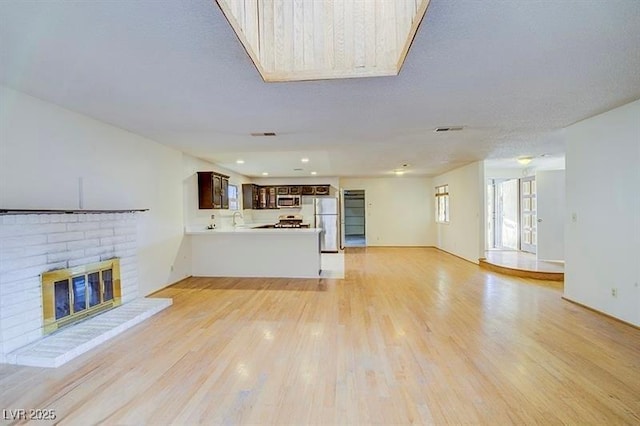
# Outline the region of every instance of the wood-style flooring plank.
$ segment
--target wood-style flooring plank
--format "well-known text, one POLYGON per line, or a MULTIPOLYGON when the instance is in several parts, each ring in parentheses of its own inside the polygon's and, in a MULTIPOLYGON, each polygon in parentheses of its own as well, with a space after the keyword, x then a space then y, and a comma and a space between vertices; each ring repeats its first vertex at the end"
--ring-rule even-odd
MULTIPOLYGON (((175 303, 168 309, 58 369, 48 369, 0 365, 0 409, 54 409, 60 425, 219 424, 640 424, 640 330, 561 299, 562 283, 502 276, 432 248, 357 248, 346 250, 346 279, 191 278, 158 292, 156 297, 172 297, 175 303)), ((3 419, 2 424, 21 423, 3 419)))

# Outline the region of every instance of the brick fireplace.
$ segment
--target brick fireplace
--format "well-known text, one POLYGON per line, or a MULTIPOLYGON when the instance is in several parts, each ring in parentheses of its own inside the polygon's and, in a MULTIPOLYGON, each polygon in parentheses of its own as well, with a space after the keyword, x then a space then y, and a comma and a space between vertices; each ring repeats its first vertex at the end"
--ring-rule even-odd
POLYGON ((95 264, 115 258, 119 258, 121 302, 123 306, 138 298, 137 251, 137 229, 138 217, 142 212, 57 212, 21 214, 2 212, 0 216, 0 362, 9 362, 9 353, 44 338, 43 302, 41 276, 49 271, 76 268, 82 265, 95 264))

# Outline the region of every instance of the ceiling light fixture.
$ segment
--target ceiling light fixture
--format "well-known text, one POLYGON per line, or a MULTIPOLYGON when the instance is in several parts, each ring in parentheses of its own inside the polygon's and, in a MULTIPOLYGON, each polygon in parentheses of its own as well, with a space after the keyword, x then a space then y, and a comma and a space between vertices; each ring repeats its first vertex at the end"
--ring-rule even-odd
POLYGON ((244 161, 245 160, 240 159, 236 160, 236 163, 239 164, 243 164, 246 162, 244 161))
POLYGON ((301 161, 303 163, 307 163, 309 162, 309 158, 302 158, 301 161))
POLYGON ((268 176, 270 174, 267 172, 262 172, 263 177, 264 176, 268 176))
POLYGON ((517 157, 517 162, 522 165, 527 165, 532 162, 532 157, 519 157, 518 159, 517 157))
POLYGON ((399 176, 403 175, 406 172, 403 170, 395 170, 394 173, 399 176))
POLYGON ((311 174, 312 175, 317 175, 317 172, 316 171, 312 171, 311 174))

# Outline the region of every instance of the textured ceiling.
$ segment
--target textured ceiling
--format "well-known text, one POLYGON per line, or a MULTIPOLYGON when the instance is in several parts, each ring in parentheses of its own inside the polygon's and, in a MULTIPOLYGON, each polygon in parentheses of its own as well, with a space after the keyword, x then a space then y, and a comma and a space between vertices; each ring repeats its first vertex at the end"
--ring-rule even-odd
POLYGON ((248 175, 269 171, 271 176, 299 176, 314 170, 325 176, 381 176, 408 162, 412 174, 433 175, 476 160, 547 154, 562 156, 564 149, 558 129, 640 97, 640 2, 635 0, 561 1, 432 0, 399 76, 374 78, 288 83, 264 83, 214 1, 97 1, 87 2, 55 1, 0 1, 0 82, 10 87, 136 133, 248 175), (464 125, 464 131, 440 134, 433 133, 435 126, 464 125), (278 137, 252 138, 249 132, 277 131, 278 137), (303 156, 311 159, 302 172, 294 172, 303 156), (234 164, 241 156, 245 165, 234 164))

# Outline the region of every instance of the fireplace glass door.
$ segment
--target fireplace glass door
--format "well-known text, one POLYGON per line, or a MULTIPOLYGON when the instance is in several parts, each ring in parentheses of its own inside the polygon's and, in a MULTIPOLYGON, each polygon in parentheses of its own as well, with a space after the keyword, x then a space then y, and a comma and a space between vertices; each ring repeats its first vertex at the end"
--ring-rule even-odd
POLYGON ((63 318, 71 314, 70 303, 69 280, 63 280, 55 283, 54 285, 55 287, 54 291, 55 297, 55 316, 56 320, 63 318))
POLYGON ((69 269, 46 272, 42 276, 43 312, 45 333, 49 333, 61 327, 118 305, 121 303, 121 297, 118 258, 103 262, 69 269))

